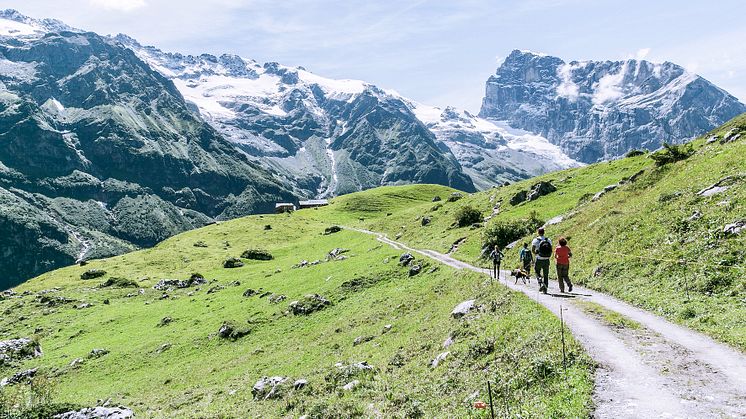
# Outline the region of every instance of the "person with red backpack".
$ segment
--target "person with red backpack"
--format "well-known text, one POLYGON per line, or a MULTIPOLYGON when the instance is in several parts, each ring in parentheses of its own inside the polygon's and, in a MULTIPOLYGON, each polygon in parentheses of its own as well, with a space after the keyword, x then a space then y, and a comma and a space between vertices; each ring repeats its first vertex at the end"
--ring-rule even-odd
POLYGON ((538 236, 532 242, 532 249, 535 255, 535 271, 540 292, 546 294, 548 289, 549 275, 550 260, 552 256, 553 248, 551 240, 547 237, 545 237, 545 231, 543 227, 538 229, 538 236))
POLYGON ((566 283, 568 287, 568 292, 572 292, 573 286, 569 278, 569 272, 570 258, 572 257, 572 253, 570 249, 567 245, 567 241, 563 236, 558 241, 559 245, 555 248, 555 254, 556 268, 560 291, 564 293, 564 283, 566 283))

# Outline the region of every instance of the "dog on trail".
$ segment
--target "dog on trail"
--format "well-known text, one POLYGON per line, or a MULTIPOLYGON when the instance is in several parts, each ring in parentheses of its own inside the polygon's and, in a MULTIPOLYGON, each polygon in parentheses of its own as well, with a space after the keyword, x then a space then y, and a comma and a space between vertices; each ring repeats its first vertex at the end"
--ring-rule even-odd
POLYGON ((515 284, 517 284, 519 280, 523 280, 523 284, 527 284, 530 282, 530 278, 528 273, 522 269, 518 268, 513 270, 512 270, 510 275, 514 277, 515 277, 515 284))

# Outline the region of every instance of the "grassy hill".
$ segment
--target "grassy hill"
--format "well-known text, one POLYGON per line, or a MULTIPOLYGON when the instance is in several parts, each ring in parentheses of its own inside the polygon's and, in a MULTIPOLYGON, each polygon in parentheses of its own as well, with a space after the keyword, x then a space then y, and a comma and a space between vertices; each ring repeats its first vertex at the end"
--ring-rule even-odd
MULTIPOLYGON (((422 272, 410 277, 408 268, 397 264, 401 254, 368 235, 346 230, 324 236, 326 227, 360 219, 359 209, 337 210, 344 202, 358 202, 383 213, 397 213, 451 191, 441 186, 419 186, 376 190, 339 199, 332 210, 303 210, 290 215, 255 216, 217 224, 177 236, 150 249, 47 273, 15 289, 17 295, 0 301, 0 339, 32 336, 42 344, 43 356, 0 369, 0 377, 37 366, 54 386, 54 401, 90 406, 109 397, 146 417, 343 417, 380 414, 389 417, 434 417, 451 411, 453 415, 481 414, 472 407, 474 401, 487 399, 487 380, 498 386, 493 395, 505 394, 502 405, 526 416, 578 417, 587 415, 591 408, 592 364, 580 347, 570 338, 567 378, 563 376, 559 321, 540 306, 473 273, 461 272, 423 260, 422 272), (289 378, 276 398, 255 400, 251 387, 264 376, 289 378), (332 303, 308 315, 290 313, 290 303, 310 294, 319 294, 332 303), (187 279, 198 271, 209 283, 165 292, 153 288, 161 279, 187 279), (242 259, 246 266, 224 269, 223 262, 253 248, 266 249, 274 258, 268 261, 242 259), (451 311, 461 302, 475 298, 477 308, 460 320, 452 318, 451 311), (224 323, 232 323, 235 334, 223 339, 217 334, 224 323), (106 275, 82 281, 81 275, 92 269, 106 270, 106 275), (329 251, 343 247, 342 259, 325 261, 329 251), (436 368, 430 363, 444 352, 451 352, 436 368), (367 361, 371 371, 345 366, 367 361), (295 380, 307 379, 307 387, 293 390, 295 380), (350 392, 342 387, 358 380, 360 384, 350 392), (104 356, 91 355, 94 348, 107 350, 104 356), (309 261, 309 266, 292 268, 303 260, 309 261), (449 336, 454 344, 443 348, 449 336)), ((7 398, 14 397, 21 387, 13 385, 2 390, 7 398)))
MULTIPOLYGON (((389 417, 485 416, 469 407, 476 399, 487 399, 486 380, 497 383, 496 404, 524 416, 579 417, 590 413, 593 365, 572 339, 567 379, 563 378, 558 320, 524 296, 509 292, 480 276, 422 260, 422 272, 414 276, 397 263, 401 253, 351 229, 325 236, 326 227, 337 225, 381 231, 410 245, 447 252, 462 260, 479 264, 482 245, 488 233, 500 233, 501 243, 529 240, 532 235, 519 229, 538 220, 547 222, 550 237, 567 236, 574 253, 571 275, 576 282, 599 289, 746 350, 746 288, 744 234, 734 232, 746 216, 746 116, 742 116, 686 147, 573 169, 450 200, 453 189, 429 185, 386 187, 336 198, 328 207, 285 215, 255 216, 214 225, 177 236, 150 249, 51 272, 16 288, 17 295, 0 300, 0 339, 33 335, 41 344, 45 355, 0 369, 1 376, 35 366, 56 385, 55 400, 90 405, 109 397, 149 417, 336 417, 381 415, 389 417), (264 376, 289 377, 276 399, 256 400, 251 387, 264 376), (163 292, 152 288, 163 278, 187 279, 197 271, 210 281, 206 284, 163 292), (225 269, 222 262, 251 248, 267 249, 274 257, 271 261, 243 260, 245 267, 225 269), (290 304, 316 293, 331 303, 315 313, 294 315, 290 304), (543 181, 557 189, 531 201, 517 202, 514 198, 543 181), (476 209, 485 222, 458 228, 456 216, 468 208, 476 209), (460 320, 449 315, 458 303, 475 298, 477 308, 460 320), (104 269, 108 274, 94 280, 79 279, 89 269, 104 269), (233 338, 222 338, 217 334, 225 322, 234 325, 233 338), (345 248, 344 259, 324 261, 334 248, 345 248), (348 366, 365 361, 374 368, 360 371, 348 366), (88 357, 96 347, 109 351, 104 357, 88 357), (430 363, 444 352, 451 352, 436 368, 430 363), (297 378, 309 381, 304 389, 291 388, 297 378), (356 380, 360 383, 351 391, 342 388, 356 380), (679 160, 660 164, 672 155, 679 160), (292 268, 306 259, 308 266, 292 268), (455 342, 444 348, 448 336, 455 342)), ((508 252, 509 261, 517 261, 517 248, 508 252)), ((16 391, 4 389, 5 398, 16 391)))
MULTIPOLYGON (((465 239, 452 256, 469 262, 480 263, 480 253, 486 231, 502 231, 511 226, 524 224, 531 215, 543 221, 551 221, 546 233, 551 237, 567 236, 574 255, 570 276, 576 281, 603 291, 710 335, 746 351, 746 229, 738 233, 726 232, 726 226, 737 227, 746 221, 746 116, 742 115, 720 128, 692 142, 692 156, 659 166, 648 152, 632 157, 554 173, 504 187, 470 195, 453 203, 426 203, 408 206, 390 216, 364 211, 367 204, 356 196, 341 197, 328 210, 342 216, 352 209, 366 221, 357 220, 352 224, 383 232, 410 244, 447 252, 453 244, 465 239), (454 227, 455 214, 463 207, 476 208, 485 218, 496 213, 482 228, 454 227), (557 190, 533 201, 511 205, 510 200, 517 194, 542 181, 551 182, 557 190), (594 200, 594 196, 610 185, 614 187, 594 200), (709 191, 714 194, 698 193, 716 184, 720 187, 709 191), (422 226, 421 217, 430 217, 430 224, 422 226)), ((517 247, 508 253, 508 260, 518 266, 517 247)), ((530 240, 534 234, 513 237, 521 242, 530 240)), ((394 195, 407 195, 400 188, 394 195)))

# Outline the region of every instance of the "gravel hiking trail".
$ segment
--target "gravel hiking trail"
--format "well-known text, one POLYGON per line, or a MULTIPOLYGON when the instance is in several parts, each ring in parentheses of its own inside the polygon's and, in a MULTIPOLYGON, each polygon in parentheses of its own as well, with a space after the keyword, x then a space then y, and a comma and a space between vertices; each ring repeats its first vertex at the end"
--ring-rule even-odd
MULTIPOLYGON (((548 295, 539 293, 535 278, 528 284, 515 284, 508 271, 502 271, 499 284, 521 292, 542 305, 559 317, 561 312, 566 325, 598 365, 596 372, 594 394, 595 410, 592 417, 602 418, 746 418, 746 355, 724 344, 719 343, 702 334, 672 323, 654 314, 635 307, 597 291, 575 286, 572 293, 559 293, 557 283, 551 283, 548 295), (639 323, 640 327, 623 327, 612 325, 582 307, 582 301, 594 303, 639 323)), ((353 228, 348 229, 376 236, 378 240, 396 249, 422 255, 457 269, 466 269, 489 275, 489 270, 471 265, 435 251, 414 248, 388 238, 384 234, 353 228)))

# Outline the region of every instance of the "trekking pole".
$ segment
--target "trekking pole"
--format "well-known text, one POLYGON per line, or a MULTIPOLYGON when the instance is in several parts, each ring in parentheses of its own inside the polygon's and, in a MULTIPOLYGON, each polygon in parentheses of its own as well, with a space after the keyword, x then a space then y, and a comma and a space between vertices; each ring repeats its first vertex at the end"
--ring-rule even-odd
POLYGON ((567 380, 566 363, 566 346, 565 342, 564 329, 563 310, 564 310, 562 305, 560 305, 560 309, 561 329, 562 353, 563 359, 563 368, 565 376, 565 381, 567 380))
POLYGON ((489 380, 487 380, 488 392, 489 398, 489 402, 491 414, 491 418, 494 419, 495 417, 494 411, 492 394, 491 389, 491 385, 489 380))

